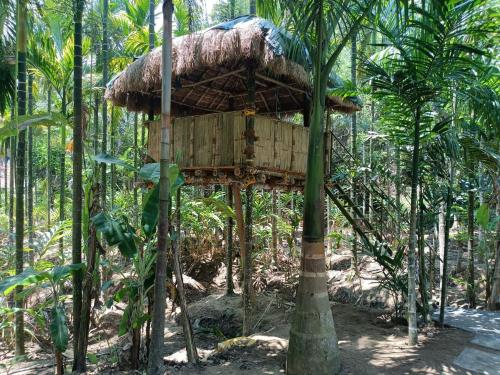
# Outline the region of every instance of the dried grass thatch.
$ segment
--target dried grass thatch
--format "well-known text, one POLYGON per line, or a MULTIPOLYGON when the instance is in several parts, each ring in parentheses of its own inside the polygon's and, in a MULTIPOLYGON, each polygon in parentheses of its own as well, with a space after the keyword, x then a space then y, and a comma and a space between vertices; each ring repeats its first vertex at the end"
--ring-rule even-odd
MULTIPOLYGON (((215 27, 189 35, 173 38, 173 84, 172 111, 176 116, 215 112, 222 112, 244 108, 246 91, 245 78, 245 67, 249 64, 254 64, 257 74, 257 110, 262 113, 285 112, 300 111, 304 105, 304 99, 310 92, 310 78, 303 65, 285 57, 276 35, 283 36, 276 27, 268 21, 255 17, 244 17, 215 27)), ((105 97, 115 105, 124 106, 131 110, 158 113, 160 109, 161 83, 161 47, 133 62, 108 85, 105 97)), ((352 112, 359 108, 354 104, 333 96, 329 101, 329 106, 345 112, 352 112)))

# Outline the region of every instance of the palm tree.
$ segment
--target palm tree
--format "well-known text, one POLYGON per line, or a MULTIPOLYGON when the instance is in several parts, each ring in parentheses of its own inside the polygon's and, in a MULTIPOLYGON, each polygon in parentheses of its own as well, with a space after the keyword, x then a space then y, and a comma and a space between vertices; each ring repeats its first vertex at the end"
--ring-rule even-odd
POLYGON ((412 145, 410 216, 410 225, 408 259, 408 299, 409 345, 415 345, 417 341, 417 324, 415 272, 415 253, 417 242, 417 188, 420 177, 420 156, 421 142, 430 139, 434 119, 431 104, 436 105, 435 101, 440 95, 451 92, 454 88, 452 82, 470 79, 465 66, 475 65, 472 57, 480 51, 467 44, 468 38, 482 30, 480 23, 473 24, 481 5, 481 1, 475 1, 456 3, 452 1, 436 1, 428 1, 426 8, 412 7, 412 19, 406 22, 405 14, 399 14, 392 4, 383 11, 380 18, 382 22, 379 27, 385 40, 385 49, 366 62, 365 69, 375 91, 374 95, 380 100, 382 107, 381 112, 394 119, 398 118, 398 123, 391 123, 392 133, 399 132, 400 137, 412 145), (408 128, 412 129, 411 142, 407 134, 408 128))
POLYGON ((312 60, 313 87, 312 108, 304 199, 303 230, 301 269, 297 294, 296 312, 292 321, 287 359, 287 373, 292 375, 297 374, 328 374, 337 373, 340 368, 339 352, 332 313, 330 309, 326 287, 323 214, 324 210, 324 107, 328 81, 334 65, 343 49, 357 31, 361 23, 367 16, 373 1, 361 2, 338 2, 334 0, 313 0, 303 2, 283 1, 259 3, 264 14, 268 13, 271 17, 277 13, 277 8, 288 15, 291 22, 290 27, 302 41, 307 49, 312 60))
MULTIPOLYGON (((109 48, 108 27, 109 0, 103 0, 102 27, 102 81, 106 84, 108 81, 109 48)), ((107 153, 107 135, 108 131, 107 127, 108 123, 107 106, 108 104, 106 100, 102 100, 102 138, 101 151, 104 155, 107 153)), ((101 163, 101 185, 102 207, 105 211, 106 208, 107 178, 107 163, 101 163)))
POLYGON ((161 136, 159 198, 158 244, 155 270, 154 301, 152 317, 152 329, 150 349, 148 364, 148 375, 158 375, 162 373, 164 338, 166 287, 167 254, 169 245, 168 235, 169 229, 168 205, 170 200, 168 171, 169 165, 169 140, 171 97, 172 55, 172 24, 173 4, 172 0, 165 0, 163 4, 162 76, 162 98, 161 102, 162 112, 162 127, 161 136))
MULTIPOLYGON (((83 44, 82 21, 84 4, 84 0, 74 0, 74 70, 73 74, 74 88, 73 92, 74 110, 73 139, 73 191, 72 222, 72 264, 81 264, 82 258, 82 180, 83 156, 83 120, 82 106, 83 102, 82 87, 82 77, 83 73, 82 64, 83 44)), ((85 372, 86 363, 84 349, 79 347, 80 336, 87 333, 80 330, 80 324, 82 308, 82 272, 79 270, 73 272, 73 325, 74 347, 74 362, 73 369, 78 372, 85 372)))
MULTIPOLYGON (((16 177, 16 274, 23 273, 24 257, 24 187, 26 136, 26 129, 21 129, 17 135, 16 177)), ((17 26, 16 35, 17 39, 18 83, 17 93, 18 101, 18 115, 22 116, 26 114, 26 57, 27 35, 28 31, 27 24, 27 5, 25 0, 18 0, 17 5, 17 26)), ((24 343, 24 318, 23 314, 24 304, 24 299, 21 295, 23 289, 22 286, 17 286, 16 291, 15 305, 17 309, 15 317, 16 337, 16 355, 24 355, 25 350, 24 343)))

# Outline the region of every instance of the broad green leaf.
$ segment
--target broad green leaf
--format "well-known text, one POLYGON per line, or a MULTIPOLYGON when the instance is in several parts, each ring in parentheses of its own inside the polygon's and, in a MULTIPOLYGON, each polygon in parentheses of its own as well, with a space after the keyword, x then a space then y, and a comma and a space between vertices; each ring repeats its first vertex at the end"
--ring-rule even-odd
POLYGON ((107 214, 102 212, 91 218, 91 219, 98 232, 102 234, 109 246, 117 246, 124 257, 131 258, 137 253, 137 249, 134 238, 135 236, 134 230, 123 217, 118 221, 107 214))
POLYGON ((119 337, 122 336, 128 332, 129 323, 131 312, 131 305, 127 305, 126 309, 125 309, 119 324, 119 328, 118 335, 119 337))
MULTIPOLYGON (((150 163, 143 166, 138 172, 138 176, 144 180, 152 182, 156 184, 159 183, 160 175, 160 163, 150 163)), ((177 188, 183 184, 184 180, 179 168, 177 164, 169 164, 168 176, 170 185, 170 190, 172 195, 176 193, 177 188)))
POLYGON ((52 271, 52 278, 55 283, 59 282, 60 281, 71 274, 73 271, 77 271, 82 269, 86 266, 82 263, 77 263, 75 264, 66 265, 60 266, 56 266, 52 271))
POLYGON ((148 192, 144 198, 144 201, 142 215, 142 219, 141 223, 145 234, 147 237, 151 237, 155 233, 158 220, 159 204, 159 185, 156 185, 153 189, 148 192))
POLYGON ((48 278, 49 274, 45 272, 36 271, 31 268, 28 268, 21 273, 10 277, 5 278, 4 280, 0 281, 0 294, 8 295, 14 290, 16 286, 26 286, 36 284, 41 281, 48 278))
POLYGON ((476 217, 477 221, 482 228, 486 230, 488 226, 489 222, 489 208, 487 203, 483 203, 479 208, 476 213, 476 217))
POLYGON ((64 352, 67 348, 69 337, 68 330, 64 308, 60 305, 52 309, 52 317, 50 327, 51 338, 56 348, 59 352, 64 352))
POLYGON ((108 154, 98 154, 93 157, 94 160, 98 163, 110 164, 114 164, 120 166, 121 166, 128 170, 133 171, 136 169, 131 165, 120 159, 114 157, 108 154))
POLYGON ((150 163, 146 164, 139 170, 138 175, 141 179, 143 179, 147 181, 151 181, 155 183, 159 183, 160 173, 160 163, 150 163))

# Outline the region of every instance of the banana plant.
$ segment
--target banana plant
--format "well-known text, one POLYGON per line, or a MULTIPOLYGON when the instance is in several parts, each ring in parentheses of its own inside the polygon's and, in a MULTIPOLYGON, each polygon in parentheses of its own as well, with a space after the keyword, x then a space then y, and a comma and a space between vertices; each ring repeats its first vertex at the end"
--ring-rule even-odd
MULTIPOLYGON (((130 332, 132 336, 131 361, 134 367, 138 362, 141 328, 152 318, 145 310, 147 298, 153 288, 154 272, 154 266, 156 258, 156 230, 158 222, 159 202, 159 163, 147 164, 138 170, 124 161, 106 154, 99 154, 92 158, 98 163, 111 164, 129 171, 134 171, 145 183, 149 188, 144 197, 140 224, 138 228, 133 227, 126 216, 115 212, 101 212, 89 219, 106 242, 109 247, 116 247, 125 258, 132 261, 133 273, 125 275, 119 267, 114 267, 104 260, 100 264, 107 265, 122 276, 120 283, 122 287, 110 298, 106 302, 106 307, 111 307, 113 303, 128 301, 119 325, 119 336, 130 332)), ((174 194, 184 181, 177 165, 171 163, 169 170, 170 191, 174 194)), ((114 281, 108 281, 103 286, 104 290, 108 289, 114 281)))
MULTIPOLYGON (((56 352, 56 360, 62 361, 62 354, 67 348, 69 340, 69 331, 64 306, 64 300, 63 285, 73 272, 82 270, 86 267, 83 263, 54 266, 54 264, 48 261, 38 262, 38 267, 25 269, 22 273, 8 277, 0 281, 0 295, 7 296, 11 294, 17 286, 50 288, 52 291, 52 306, 50 312, 50 320, 49 324, 50 336, 56 352)), ((61 361, 58 366, 63 366, 61 361)))

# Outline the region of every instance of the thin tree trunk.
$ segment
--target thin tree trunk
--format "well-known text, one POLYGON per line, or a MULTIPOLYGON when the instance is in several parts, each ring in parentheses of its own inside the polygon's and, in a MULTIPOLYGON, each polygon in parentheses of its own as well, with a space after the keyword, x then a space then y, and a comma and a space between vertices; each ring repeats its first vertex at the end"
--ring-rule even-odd
POLYGON ((5 215, 8 215, 9 210, 8 205, 9 204, 8 197, 8 186, 9 182, 8 175, 8 171, 9 161, 12 160, 11 151, 9 146, 10 140, 8 139, 4 141, 5 158, 4 159, 4 211, 5 215))
MULTIPOLYGON (((47 128, 47 167, 46 171, 47 187, 47 230, 50 230, 51 224, 51 219, 52 197, 52 190, 51 167, 51 129, 50 124, 47 128)), ((51 113, 52 99, 52 88, 49 86, 47 96, 47 109, 49 113, 51 113)))
MULTIPOLYGON (((353 170, 353 178, 351 182, 352 186, 351 193, 351 199, 357 206, 358 202, 358 190, 356 185, 357 179, 356 173, 358 160, 357 159, 357 113, 354 111, 351 115, 351 153, 353 156, 353 163, 351 167, 353 170)), ((357 36, 355 32, 351 38, 351 80, 354 87, 356 86, 356 77, 357 79, 356 70, 357 48, 357 36)), ((356 275, 359 276, 358 265, 358 238, 355 230, 353 228, 352 233, 353 238, 351 251, 352 253, 352 267, 356 275)), ((356 217, 353 207, 352 216, 356 217)))
MULTIPOLYGON (((28 229, 28 246, 30 250, 28 256, 30 265, 33 265, 34 257, 34 231, 33 208, 33 168, 34 164, 33 157, 33 128, 31 125, 28 129, 28 150, 27 167, 28 171, 27 192, 27 207, 28 229)), ((34 104, 33 91, 33 75, 28 73, 28 114, 33 115, 34 104)))
POLYGON ((396 145, 395 155, 396 161, 396 179, 395 183, 396 187, 396 198, 395 196, 396 202, 396 237, 398 241, 401 241, 401 164, 400 149, 399 145, 396 145))
MULTIPOLYGON (((467 275, 467 284, 466 291, 469 308, 474 308, 476 305, 475 291, 474 270, 474 218, 475 196, 475 192, 472 187, 474 180, 472 172, 468 172, 470 173, 469 180, 470 186, 468 191, 467 228, 467 256, 468 260, 467 275)), ((468 163, 470 168, 472 166, 468 163)))
POLYGON ((160 168, 159 197, 158 245, 155 274, 154 299, 152 318, 152 329, 148 368, 148 375, 158 375, 163 373, 164 326, 165 320, 166 280, 167 256, 169 244, 168 232, 169 226, 168 208, 169 204, 169 181, 168 176, 170 143, 169 139, 171 99, 172 53, 171 43, 172 39, 172 24, 173 4, 171 0, 164 0, 163 5, 163 22, 162 73, 162 119, 160 168))
MULTIPOLYGON (((115 117, 116 113, 114 105, 112 107, 111 112, 110 135, 110 153, 112 157, 116 157, 116 151, 115 149, 116 145, 116 130, 115 126, 116 121, 115 117)), ((115 164, 111 164, 110 169, 110 175, 111 173, 110 180, 110 206, 112 210, 115 205, 115 200, 116 178, 116 168, 115 164)))
POLYGON ((245 211, 245 250, 243 268, 243 306, 244 308, 242 334, 244 336, 248 336, 251 330, 252 316, 251 310, 252 292, 252 273, 253 235, 253 222, 252 218, 253 204, 253 195, 254 191, 252 186, 248 186, 246 190, 245 211))
MULTIPOLYGON (((16 174, 16 219, 15 238, 16 250, 15 254, 16 274, 23 273, 24 260, 24 186, 26 139, 26 129, 21 129, 18 133, 17 141, 16 174)), ((18 71, 17 75, 18 85, 17 91, 18 107, 17 115, 22 116, 26 114, 26 59, 27 27, 27 5, 25 0, 18 0, 17 5, 17 27, 16 31, 17 39, 17 51, 18 71)), ((24 305, 24 299, 21 294, 23 290, 22 286, 17 286, 15 294, 15 307, 18 309, 15 314, 16 344, 15 354, 19 356, 25 354, 24 319, 23 311, 24 305)))
MULTIPOLYGON (((234 295, 233 269, 233 227, 234 225, 232 217, 228 217, 226 224, 226 261, 226 270, 227 268, 226 277, 226 295, 234 295)), ((233 206, 233 196, 232 189, 228 185, 226 193, 227 205, 232 208, 233 206)))
MULTIPOLYGON (((73 197, 72 216, 72 264, 82 263, 82 179, 83 157, 83 120, 84 122, 82 107, 83 102, 82 81, 83 70, 82 69, 82 20, 84 4, 84 0, 74 0, 74 61, 73 82, 74 88, 73 92, 74 110, 73 137, 73 197)), ((80 335, 84 335, 88 333, 81 331, 82 301, 82 272, 79 270, 73 272, 73 315, 74 357, 75 361, 73 367, 76 372, 85 372, 85 354, 78 344, 80 341, 80 335)))
MULTIPOLYGON (((66 132, 66 126, 64 122, 61 127, 61 148, 60 171, 60 188, 59 217, 59 221, 62 222, 65 220, 65 191, 66 187, 65 166, 66 132)), ((66 116, 66 90, 64 87, 62 93, 61 106, 62 106, 61 110, 64 116, 66 116)), ((62 250, 63 252, 64 240, 62 236, 59 241, 59 249, 62 254, 62 250)))
MULTIPOLYGON (((453 200, 452 192, 452 188, 454 181, 454 167, 451 163, 450 170, 450 178, 446 197, 445 220, 443 243, 443 251, 440 261, 442 262, 440 272, 441 276, 440 281, 441 285, 440 296, 440 309, 439 322, 441 327, 444 327, 445 309, 447 298, 448 259, 449 245, 449 235, 451 227, 451 212, 453 200)), ((440 248, 441 246, 441 240, 440 242, 440 248)))
POLYGON ((417 245, 417 188, 419 180, 419 164, 420 160, 419 156, 420 146, 420 109, 418 106, 415 112, 413 151, 412 163, 411 182, 410 219, 409 249, 408 251, 408 344, 412 346, 416 345, 418 338, 416 305, 416 281, 415 258, 415 252, 417 245))
POLYGON ((316 33, 316 51, 314 71, 313 102, 312 118, 310 129, 304 197, 302 256, 296 303, 296 311, 292 319, 286 366, 288 375, 313 374, 317 375, 336 374, 340 371, 340 358, 333 317, 328 299, 324 245, 324 131, 323 117, 327 77, 323 77, 322 64, 324 59, 323 48, 325 43, 323 9, 320 5, 315 21, 316 33))
MULTIPOLYGON (((109 47, 108 32, 108 18, 109 0, 103 0, 102 31, 102 63, 103 65, 102 70, 103 82, 108 82, 109 47)), ((101 150, 102 154, 107 154, 107 149, 108 116, 107 111, 107 102, 103 97, 102 104, 102 139, 101 150)), ((106 201, 107 199, 107 163, 101 163, 101 191, 102 201, 101 205, 103 210, 107 209, 106 201)))
MULTIPOLYGON (((488 306, 487 306, 489 310, 500 310, 500 221, 497 221, 496 228, 496 246, 495 262, 492 280, 491 294, 488 301, 488 306)), ((499 187, 497 182, 495 180, 494 185, 494 192, 496 196, 496 218, 500 217, 500 192, 499 187)))
POLYGON ((137 178, 138 160, 138 115, 137 111, 134 115, 134 180, 133 191, 134 211, 136 212, 134 216, 134 221, 137 227, 139 223, 139 212, 140 210, 138 204, 137 178))
MULTIPOLYGON (((14 193, 15 189, 16 169, 16 165, 17 161, 16 159, 17 149, 16 151, 17 137, 10 137, 9 144, 10 155, 11 157, 9 163, 9 245, 12 246, 14 245, 14 236, 15 238, 14 229, 14 222, 15 224, 14 215, 14 210, 15 202, 14 193)), ((14 113, 11 115, 14 116, 14 113)))
POLYGON ((250 0, 249 7, 250 15, 251 15, 255 16, 256 14, 256 0, 250 0))
MULTIPOLYGON (((90 323, 91 308, 94 285, 96 260, 97 254, 97 234, 94 224, 88 223, 87 255, 86 260, 87 266, 85 276, 83 282, 82 305, 80 327, 80 334, 78 340, 78 349, 76 353, 77 368, 84 372, 86 368, 86 360, 90 323)), ((99 187, 96 182, 92 188, 92 196, 89 196, 92 200, 85 203, 90 206, 87 209, 90 217, 94 216, 101 211, 100 206, 99 187)))
POLYGON ((272 239, 272 246, 273 260, 275 267, 279 268, 278 257, 278 244, 277 221, 277 192, 273 188, 272 193, 272 215, 271 219, 272 239))
POLYGON ((181 191, 179 187, 176 198, 177 203, 176 207, 177 219, 177 234, 176 239, 174 242, 174 252, 173 256, 174 264, 174 269, 176 280, 177 288, 181 311, 184 336, 185 339, 188 362, 193 363, 198 363, 198 354, 194 340, 194 336, 190 320, 185 293, 184 285, 182 275, 180 250, 181 248, 181 232, 180 227, 181 223, 180 204, 180 195, 181 191))
POLYGON ((427 275, 425 265, 425 257, 424 250, 425 244, 424 221, 424 207, 423 194, 422 181, 420 181, 419 188, 419 206, 418 229, 418 246, 419 268, 419 289, 421 297, 423 318, 425 323, 429 323, 430 319, 428 301, 429 296, 428 295, 427 275))

